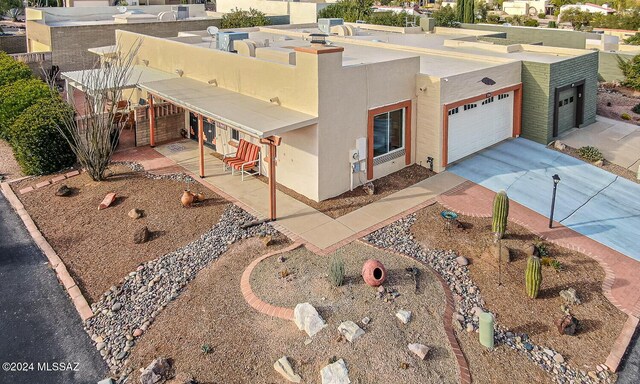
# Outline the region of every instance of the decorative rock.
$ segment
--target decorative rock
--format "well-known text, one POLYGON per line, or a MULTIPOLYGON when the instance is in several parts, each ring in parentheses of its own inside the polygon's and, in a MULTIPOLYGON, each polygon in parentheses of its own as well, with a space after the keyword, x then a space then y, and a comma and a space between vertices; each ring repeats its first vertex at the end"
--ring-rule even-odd
POLYGON ((61 185, 57 190, 55 193, 55 196, 64 197, 70 196, 72 194, 73 190, 66 185, 61 185))
POLYGON ((559 140, 555 140, 553 144, 554 148, 562 151, 565 150, 566 146, 566 145, 559 140))
POLYGON ((307 338, 306 340, 305 338, 304 344, 307 345, 311 344, 312 343, 312 339, 311 338, 307 338))
POLYGON ((474 325, 471 323, 467 323, 466 326, 466 331, 470 333, 474 331, 474 325))
POLYGON ((144 331, 142 329, 138 328, 134 330, 133 335, 134 337, 138 337, 142 335, 144 331))
POLYGON ((115 384, 115 383, 112 378, 106 378, 102 380, 98 382, 96 383, 98 384, 115 384))
POLYGON ((413 343, 408 345, 408 349, 415 354, 422 360, 424 360, 429 352, 430 348, 425 345, 417 343, 413 343))
POLYGON ((555 362, 560 364, 564 363, 564 359, 562 355, 560 354, 555 354, 553 357, 553 359, 555 362))
POLYGON ((298 326, 299 330, 304 330, 308 335, 308 336, 312 337, 322 329, 327 326, 324 321, 320 316, 317 311, 311 304, 307 303, 303 303, 296 305, 294 311, 294 323, 298 326))
POLYGON ((150 236, 150 233, 147 226, 144 226, 138 230, 134 233, 133 242, 136 244, 140 244, 144 243, 148 241, 150 236))
POLYGON ((103 200, 99 205, 98 210, 102 210, 107 208, 108 207, 112 204, 116 197, 116 193, 108 193, 103 200))
POLYGON ((122 305, 122 304, 118 302, 114 304, 111 309, 114 312, 116 312, 121 309, 122 305))
POLYGON ((602 160, 598 160, 592 164, 594 164, 594 165, 598 167, 602 167, 604 165, 604 161, 602 160))
POLYGON ((274 364, 274 369, 290 382, 297 383, 301 383, 301 378, 298 374, 294 373, 294 372, 286 356, 284 356, 277 360, 274 364))
POLYGON ((496 243, 492 243, 483 254, 482 257, 488 260, 497 265, 499 259, 504 263, 511 262, 511 253, 509 248, 500 242, 500 246, 496 243))
POLYGON ((272 236, 271 235, 267 235, 267 236, 260 237, 260 239, 264 245, 264 246, 268 246, 272 244, 273 242, 272 236))
POLYGON ((465 266, 469 264, 469 263, 468 259, 463 256, 459 256, 455 259, 459 266, 465 266))
POLYGON ((366 333, 355 323, 351 321, 345 321, 339 325, 338 330, 349 342, 352 342, 366 333))
POLYGON ((407 324, 411 319, 411 312, 409 311, 404 310, 400 310, 396 313, 396 317, 404 324, 407 324))
POLYGON ((370 322, 372 320, 368 317, 364 317, 361 321, 363 325, 368 325, 370 322))
POLYGON ((345 364, 344 359, 340 359, 332 364, 325 366, 321 371, 321 384, 350 384, 351 382, 348 376, 348 371, 345 364))
POLYGON ((148 366, 144 370, 140 376, 140 384, 155 384, 160 382, 166 379, 171 367, 167 359, 163 358, 157 358, 148 366))
POLYGON ((128 212, 128 216, 133 219, 138 219, 142 217, 144 212, 136 208, 134 208, 128 212))
POLYGON ((102 342, 96 344, 96 349, 99 351, 103 350, 106 346, 106 343, 102 342))
POLYGON ((565 300, 566 304, 573 305, 573 304, 577 305, 582 304, 580 300, 577 296, 576 290, 573 288, 569 288, 565 290, 561 290, 559 295, 565 300))
POLYGON ((569 314, 557 319, 554 323, 557 327, 558 331, 562 336, 564 334, 569 335, 574 335, 577 329, 578 324, 578 320, 573 317, 573 316, 569 314))
POLYGON ((533 256, 537 254, 536 248, 534 244, 530 244, 526 246, 524 250, 526 256, 533 256))

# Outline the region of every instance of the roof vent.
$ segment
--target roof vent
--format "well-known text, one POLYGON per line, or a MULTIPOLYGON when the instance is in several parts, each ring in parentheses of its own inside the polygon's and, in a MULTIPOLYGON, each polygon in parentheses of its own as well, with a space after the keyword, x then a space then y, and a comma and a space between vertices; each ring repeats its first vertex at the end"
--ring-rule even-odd
POLYGON ((311 38, 311 44, 314 45, 326 45, 326 39, 327 35, 325 34, 314 33, 309 35, 311 38))

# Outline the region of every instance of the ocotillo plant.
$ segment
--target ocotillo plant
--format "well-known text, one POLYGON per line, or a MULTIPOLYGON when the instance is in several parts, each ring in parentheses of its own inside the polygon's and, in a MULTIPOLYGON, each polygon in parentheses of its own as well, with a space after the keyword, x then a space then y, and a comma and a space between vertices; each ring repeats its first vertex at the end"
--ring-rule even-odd
POLYGON ((509 210, 509 200, 506 191, 502 190, 497 193, 494 199, 493 209, 492 228, 492 232, 494 233, 496 241, 503 238, 507 225, 507 221, 509 210))
POLYGON ((537 297, 542 279, 541 265, 540 258, 532 255, 528 258, 526 270, 525 274, 526 282, 526 290, 527 296, 534 299, 537 297))

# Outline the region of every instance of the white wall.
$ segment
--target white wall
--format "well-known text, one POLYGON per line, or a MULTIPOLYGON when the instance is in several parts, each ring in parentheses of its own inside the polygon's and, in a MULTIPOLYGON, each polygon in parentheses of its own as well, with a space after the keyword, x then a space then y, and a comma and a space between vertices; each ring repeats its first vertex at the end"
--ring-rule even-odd
POLYGON ((295 2, 272 0, 217 0, 216 11, 227 13, 237 8, 244 10, 248 10, 252 8, 256 9, 268 15, 290 15, 290 24, 315 23, 317 20, 317 12, 330 4, 325 3, 303 2, 295 2))

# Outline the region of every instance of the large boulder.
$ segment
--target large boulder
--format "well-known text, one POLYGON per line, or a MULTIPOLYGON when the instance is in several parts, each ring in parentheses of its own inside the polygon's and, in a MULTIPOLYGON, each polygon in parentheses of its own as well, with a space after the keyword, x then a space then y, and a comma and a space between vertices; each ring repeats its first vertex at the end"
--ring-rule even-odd
POLYGON ((568 288, 568 289, 560 291, 559 295, 564 299, 566 304, 571 305, 577 305, 581 304, 581 302, 577 295, 576 289, 572 288, 568 288))
POLYGON ((415 354, 423 361, 426 357, 430 349, 428 346, 421 344, 417 343, 413 343, 408 345, 408 349, 415 354))
POLYGON ((326 366, 321 370, 321 384, 350 384, 351 382, 348 376, 348 371, 345 364, 344 360, 340 359, 334 363, 326 366))
POLYGON ((301 303, 295 306, 294 313, 294 321, 300 330, 304 330, 308 335, 308 336, 312 337, 322 329, 327 326, 323 319, 320 316, 315 308, 311 304, 307 303, 301 303))
POLYGON ((149 231, 147 226, 144 226, 140 228, 134 233, 133 240, 134 244, 140 244, 144 243, 148 241, 150 237, 150 231, 149 231))
POLYGON ((357 324, 352 321, 345 321, 339 325, 338 330, 349 342, 352 342, 356 339, 365 334, 365 333, 357 324))
POLYGON ((298 374, 294 373, 294 372, 288 360, 287 356, 283 356, 278 360, 274 363, 274 369, 279 373, 287 380, 294 383, 301 383, 301 378, 298 374))

